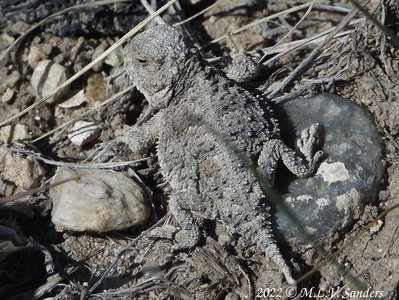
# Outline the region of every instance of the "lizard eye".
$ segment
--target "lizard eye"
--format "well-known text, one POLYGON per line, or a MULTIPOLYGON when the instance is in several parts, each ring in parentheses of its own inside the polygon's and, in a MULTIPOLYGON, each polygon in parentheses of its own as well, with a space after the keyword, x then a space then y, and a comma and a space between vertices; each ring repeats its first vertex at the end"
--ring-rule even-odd
POLYGON ((140 64, 145 66, 146 65, 149 63, 149 59, 147 57, 140 55, 141 56, 136 56, 136 61, 140 64))

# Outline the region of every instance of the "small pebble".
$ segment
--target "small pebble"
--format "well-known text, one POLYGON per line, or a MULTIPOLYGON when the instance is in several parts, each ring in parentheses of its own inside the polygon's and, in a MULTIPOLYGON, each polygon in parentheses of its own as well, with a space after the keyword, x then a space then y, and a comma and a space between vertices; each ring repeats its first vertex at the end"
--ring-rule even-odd
POLYGON ((4 32, 0 34, 0 50, 2 50, 6 48, 12 43, 13 43, 15 39, 11 36, 4 32))
POLYGON ((12 73, 6 76, 4 83, 3 81, 3 86, 10 87, 15 87, 19 81, 21 77, 21 76, 18 71, 15 71, 15 70, 11 72, 12 73))
MULTIPOLYGON (((106 40, 104 40, 99 44, 101 45, 97 46, 93 52, 92 57, 92 61, 94 60, 102 54, 109 46, 106 40)), ((96 72, 100 72, 102 68, 103 62, 103 60, 100 61, 91 68, 96 72)))
POLYGON ((117 51, 113 51, 115 52, 112 52, 105 58, 104 63, 108 65, 113 67, 117 67, 121 65, 123 62, 122 54, 117 51))
POLYGON ((47 58, 47 56, 44 51, 40 48, 34 45, 32 45, 29 50, 28 58, 28 64, 33 68, 35 68, 40 61, 48 59, 47 58))
POLYGON ((25 157, 11 152, 11 151, 4 147, 0 147, 0 171, 1 177, 14 183, 19 187, 23 189, 29 189, 38 187, 45 174, 45 170, 39 164, 36 159, 30 156, 25 157))
MULTIPOLYGON (((40 97, 45 97, 50 94, 63 83, 68 80, 69 76, 69 72, 65 67, 50 60, 43 60, 38 63, 35 68, 31 80, 31 84, 36 94, 40 97)), ((68 91, 69 87, 65 87, 65 88, 57 93, 46 101, 49 103, 53 103, 57 101, 68 91)))
POLYGON ((77 107, 81 105, 87 101, 84 90, 80 90, 80 91, 67 100, 62 102, 63 103, 58 104, 58 106, 65 109, 70 108, 77 107))
POLYGON ((81 146, 82 146, 89 143, 94 141, 99 137, 100 129, 98 125, 93 122, 81 121, 77 121, 69 132, 68 137, 74 145, 81 146))
POLYGON ((374 225, 370 227, 370 235, 374 235, 376 233, 382 228, 383 224, 384 224, 382 220, 378 220, 374 225))
POLYGON ((17 141, 19 141, 26 140, 31 138, 31 136, 28 129, 25 125, 19 124, 15 124, 11 125, 8 125, 0 128, 0 141, 4 143, 13 143, 17 141))
POLYGON ((7 103, 7 104, 11 102, 14 98, 15 94, 15 90, 11 88, 7 88, 7 89, 3 95, 1 99, 1 100, 3 103, 7 103))
POLYGON ((144 191, 135 181, 121 173, 108 170, 94 169, 85 169, 74 171, 64 168, 60 168, 53 180, 53 183, 70 178, 78 175, 79 177, 57 186, 50 188, 50 197, 53 202, 52 217, 52 221, 56 226, 57 231, 69 230, 74 231, 78 231, 105 232, 126 229, 135 225, 140 225, 146 222, 150 215, 151 211, 148 200, 144 191))

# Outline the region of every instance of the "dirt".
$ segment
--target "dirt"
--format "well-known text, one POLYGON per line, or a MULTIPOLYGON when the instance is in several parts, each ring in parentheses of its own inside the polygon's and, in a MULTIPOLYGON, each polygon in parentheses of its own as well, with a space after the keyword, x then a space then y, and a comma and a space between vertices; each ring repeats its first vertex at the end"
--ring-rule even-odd
MULTIPOLYGON (((176 254, 170 253, 171 241, 152 241, 138 235, 155 223, 154 217, 145 227, 107 234, 56 233, 50 219, 51 203, 46 190, 24 198, 21 204, 0 209, 0 299, 25 299, 55 297, 59 299, 79 299, 85 295, 91 299, 248 299, 286 298, 286 292, 292 292, 275 266, 253 247, 223 247, 223 230, 213 224, 207 224, 209 234, 195 250, 176 254), (46 274, 43 255, 38 244, 50 250, 54 261, 55 273, 46 274), (117 256, 119 259, 98 287, 89 291, 117 256), (12 239, 4 233, 5 228, 12 229, 20 240, 12 239), (4 247, 6 241, 12 241, 11 253, 5 252, 4 247)), ((348 229, 322 241, 329 254, 339 251, 336 256, 339 263, 350 271, 353 276, 365 284, 369 294, 373 291, 378 298, 397 299, 399 292, 399 268, 398 209, 393 209, 382 217, 380 223, 372 221, 380 214, 399 204, 399 141, 399 45, 369 18, 364 18, 360 25, 349 34, 331 41, 306 72, 277 96, 291 97, 305 97, 324 92, 332 93, 358 103, 373 116, 385 146, 384 161, 386 169, 378 202, 368 206, 358 221, 348 229)), ((0 96, 9 88, 16 90, 14 99, 6 103, 0 102, 0 122, 27 107, 37 100, 30 86, 30 78, 34 69, 28 63, 29 50, 33 45, 43 50, 47 59, 51 59, 67 67, 72 74, 90 62, 94 51, 106 37, 108 46, 116 41, 116 37, 80 36, 57 36, 42 27, 31 35, 7 60, 0 72, 0 96)), ((67 137, 67 132, 60 132, 34 143, 25 141, 25 148, 55 161, 81 163, 93 153, 98 153, 122 128, 123 124, 134 125, 147 109, 146 103, 137 91, 84 118, 100 124, 103 133, 98 140, 81 148, 72 144, 67 137)), ((117 71, 117 67, 104 63, 73 83, 64 101, 83 88, 89 99, 80 106, 64 109, 55 105, 42 105, 12 122, 27 125, 33 139, 37 138, 106 99, 105 90, 111 95, 122 89, 116 80, 107 80, 117 71)), ((311 245, 297 246, 282 242, 280 246, 296 278, 317 267, 314 273, 299 282, 296 299, 311 298, 306 293, 312 292, 327 295, 339 291, 333 299, 360 296, 360 289, 331 263, 325 263, 322 257, 311 245)), ((233 8, 246 1, 222 1, 214 9, 189 24, 201 44, 257 19, 286 9, 291 2, 269 1, 267 5, 252 6, 253 0, 238 9, 233 8)), ((302 10, 233 36, 233 40, 242 50, 254 50, 272 46, 286 33, 283 29, 294 25, 304 15, 302 10)), ((290 74, 307 56, 317 44, 311 44, 271 62, 248 86, 262 86, 270 89, 290 74)), ((338 24, 346 14, 325 9, 314 9, 302 24, 283 42, 289 42, 312 36, 338 24)), ((167 187, 156 186, 163 181, 157 177, 156 158, 132 167, 153 193, 152 201, 159 218, 167 212, 167 187)), ((386 29, 396 34, 399 23, 399 6, 397 1, 384 0, 384 11, 378 1, 372 1, 367 7, 377 20, 384 20, 386 29)), ((0 51, 30 25, 10 18, 7 22, 7 35, 0 35, 0 51)), ((125 161, 134 159, 125 147, 115 147, 103 152, 101 160, 125 161)), ((21 190, 12 182, 4 180, 1 190, 4 197, 21 190)), ((209 47, 207 56, 226 54, 226 42, 209 47)), ((186 15, 190 16, 206 5, 191 5, 184 0, 183 8, 186 15)), ((56 170, 54 165, 41 162, 46 171, 46 179, 50 179, 56 170)), ((350 5, 346 2, 327 1, 331 4, 350 5)), ((174 219, 167 219, 165 224, 174 224, 174 219)))

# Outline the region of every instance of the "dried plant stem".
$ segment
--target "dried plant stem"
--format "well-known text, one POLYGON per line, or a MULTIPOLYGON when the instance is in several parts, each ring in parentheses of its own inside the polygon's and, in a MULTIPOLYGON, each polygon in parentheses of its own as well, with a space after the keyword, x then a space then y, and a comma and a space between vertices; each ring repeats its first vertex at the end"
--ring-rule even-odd
POLYGON ((255 20, 255 21, 250 23, 230 32, 223 35, 209 42, 202 46, 204 48, 210 45, 218 42, 226 38, 227 38, 228 34, 230 34, 234 35, 259 24, 263 22, 271 20, 288 14, 297 11, 307 8, 311 5, 311 3, 307 3, 279 12, 274 14, 260 19, 255 20))
POLYGON ((258 62, 259 64, 263 62, 265 58, 269 55, 270 52, 284 41, 288 36, 292 34, 295 29, 304 21, 313 8, 315 4, 318 0, 313 0, 311 4, 308 8, 304 15, 302 17, 295 25, 295 26, 290 29, 276 44, 271 47, 269 51, 266 52, 258 62))
POLYGON ((63 128, 64 128, 80 119, 87 115, 88 115, 93 112, 104 106, 117 99, 121 96, 132 90, 136 86, 132 85, 131 85, 120 92, 107 99, 94 107, 83 113, 71 119, 59 126, 44 134, 32 141, 34 143, 46 137, 63 128))
MULTIPOLYGON (((148 2, 147 0, 140 0, 142 5, 146 9, 149 14, 155 14, 155 10, 153 8, 148 2)), ((159 15, 155 17, 155 22, 156 20, 157 24, 166 24, 166 23, 159 15)))
MULTIPOLYGON (((304 61, 297 67, 295 69, 292 73, 267 96, 269 100, 273 98, 286 87, 290 84, 298 77, 304 73, 305 71, 309 69, 312 64, 322 52, 322 50, 341 30, 350 23, 350 22, 354 17, 360 10, 359 8, 354 8, 344 17, 335 29, 335 30, 330 33, 321 43, 318 47, 314 49, 304 61)), ((362 7, 368 4, 370 0, 366 0, 362 5, 362 7)))
POLYGON ((27 191, 15 194, 11 196, 0 198, 0 208, 7 205, 9 203, 22 198, 44 191, 52 187, 54 187, 75 179, 79 178, 79 175, 77 175, 61 181, 55 183, 49 184, 33 189, 31 189, 27 191))
POLYGON ((182 25, 198 17, 214 7, 218 4, 218 1, 216 1, 216 2, 209 6, 204 9, 196 14, 190 17, 185 19, 185 20, 178 22, 172 25, 175 27, 181 26, 182 25))

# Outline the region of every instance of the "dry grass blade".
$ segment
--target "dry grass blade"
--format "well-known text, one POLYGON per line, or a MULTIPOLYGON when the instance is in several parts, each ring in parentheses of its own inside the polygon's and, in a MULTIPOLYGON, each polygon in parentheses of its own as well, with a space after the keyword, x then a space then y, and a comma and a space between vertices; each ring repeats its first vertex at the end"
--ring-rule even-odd
POLYGON ((32 195, 46 190, 52 187, 54 187, 65 183, 69 181, 74 180, 79 178, 79 175, 77 175, 55 183, 49 184, 33 189, 23 192, 15 194, 11 196, 0 198, 0 208, 4 207, 5 206, 9 203, 15 201, 24 197, 32 195))
POLYGON ((87 8, 111 4, 121 2, 126 2, 130 0, 104 0, 102 1, 96 1, 88 3, 76 5, 65 9, 51 15, 29 28, 26 32, 19 37, 11 44, 7 48, 1 55, 0 58, 0 65, 2 61, 10 51, 20 43, 32 32, 42 25, 43 25, 48 21, 71 11, 79 10, 87 8))
MULTIPOLYGON (((140 0, 142 5, 146 9, 149 14, 154 14, 155 12, 155 11, 151 5, 149 4, 147 0, 140 0)), ((159 24, 166 24, 166 23, 159 15, 155 17, 155 21, 159 24)))
POLYGON ((313 8, 315 4, 318 0, 313 0, 312 2, 305 13, 299 21, 279 40, 276 44, 272 46, 270 50, 264 54, 262 58, 260 59, 258 63, 262 63, 264 60, 274 48, 281 44, 287 37, 291 35, 296 28, 304 21, 309 14, 313 8))
POLYGON ((46 133, 32 141, 34 143, 44 138, 49 136, 57 131, 62 129, 82 118, 87 115, 88 115, 93 112, 104 106, 108 105, 108 104, 122 96, 133 89, 136 86, 132 85, 131 85, 120 92, 105 100, 99 104, 87 111, 75 117, 61 125, 46 133))
MULTIPOLYGON (((279 51, 279 53, 263 63, 263 64, 267 66, 268 65, 279 58, 303 47, 313 43, 320 43, 324 41, 323 37, 330 33, 330 32, 334 30, 334 28, 332 28, 313 37, 288 43, 280 45, 282 47, 274 49, 275 52, 279 51)), ((347 35, 353 31, 351 30, 343 32, 342 32, 336 35, 334 38, 339 38, 347 35)))
POLYGON ((120 47, 123 43, 133 36, 156 17, 178 0, 171 0, 159 9, 153 14, 148 17, 132 29, 114 44, 104 52, 96 59, 87 65, 81 70, 75 74, 68 80, 62 84, 47 96, 39 100, 20 112, 4 121, 0 123, 0 127, 1 127, 17 119, 21 116, 27 113, 31 110, 37 107, 45 102, 50 98, 70 84, 78 78, 88 71, 100 61, 106 57, 112 52, 116 49, 120 47))
MULTIPOLYGON (((272 99, 281 91, 287 86, 291 83, 299 76, 305 72, 322 52, 322 50, 340 31, 350 23, 350 22, 360 10, 359 8, 354 8, 343 18, 339 24, 322 42, 318 47, 314 49, 304 61, 297 67, 295 69, 292 73, 267 96, 268 99, 272 99)), ((366 6, 370 0, 366 0, 362 5, 362 7, 366 6)))
POLYGON ((201 11, 190 17, 180 22, 173 24, 174 27, 177 27, 182 25, 198 17, 214 7, 218 4, 218 1, 214 1, 216 2, 212 4, 201 11))
POLYGON ((158 220, 159 221, 146 230, 140 233, 140 235, 135 238, 131 241, 130 241, 128 245, 121 249, 113 261, 109 264, 107 268, 103 273, 101 277, 95 282, 87 292, 85 296, 87 297, 88 296, 93 293, 93 292, 103 281, 109 273, 119 260, 122 254, 124 253, 130 248, 140 239, 146 235, 149 232, 160 225, 167 220, 170 216, 170 212, 168 212, 165 216, 158 220))
POLYGON ((255 21, 241 27, 231 32, 225 34, 209 42, 202 46, 204 48, 210 45, 218 42, 226 38, 227 38, 228 34, 234 35, 259 24, 263 22, 271 20, 288 14, 294 12, 307 8, 312 4, 310 3, 306 3, 308 4, 304 4, 282 11, 274 14, 260 19, 255 20, 255 21))
POLYGON ((49 165, 52 165, 60 167, 66 167, 78 169, 91 169, 95 168, 102 169, 110 169, 122 167, 129 165, 136 164, 145 161, 147 161, 151 157, 147 157, 135 160, 129 161, 116 162, 102 163, 86 163, 82 164, 76 163, 71 163, 55 161, 43 158, 43 157, 38 156, 36 157, 39 161, 40 160, 49 165))

